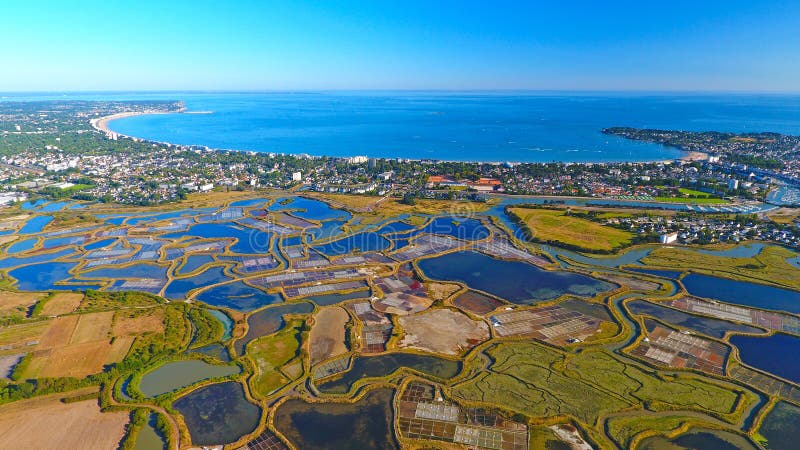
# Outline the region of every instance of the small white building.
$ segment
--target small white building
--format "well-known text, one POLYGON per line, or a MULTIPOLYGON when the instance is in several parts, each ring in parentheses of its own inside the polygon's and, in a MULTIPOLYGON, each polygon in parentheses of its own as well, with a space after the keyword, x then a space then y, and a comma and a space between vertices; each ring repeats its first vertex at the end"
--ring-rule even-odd
POLYGON ((299 172, 293 172, 292 175, 292 181, 302 181, 302 173, 298 171, 299 172))
POLYGON ((663 244, 669 244, 677 241, 678 237, 678 233, 677 232, 673 232, 673 233, 662 234, 660 237, 660 243, 663 244))
POLYGON ((200 186, 199 189, 201 192, 205 192, 213 190, 214 186, 214 184, 212 183, 208 183, 200 186))

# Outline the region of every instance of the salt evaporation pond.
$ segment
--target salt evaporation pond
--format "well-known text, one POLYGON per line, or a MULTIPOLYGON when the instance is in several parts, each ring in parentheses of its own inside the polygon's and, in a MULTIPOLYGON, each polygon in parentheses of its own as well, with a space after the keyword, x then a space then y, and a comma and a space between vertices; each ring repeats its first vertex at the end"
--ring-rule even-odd
POLYGON ((399 448, 392 430, 392 389, 375 389, 355 403, 308 403, 300 399, 291 399, 280 405, 275 414, 275 427, 298 448, 305 450, 348 449, 371 450, 393 450, 399 448))
POLYGON ((800 354, 800 338, 780 333, 767 337, 761 337, 737 335, 731 337, 730 342, 739 349, 740 358, 744 363, 761 370, 772 373, 795 383, 800 383, 800 358, 793 356, 800 354))
POLYGON ((234 442, 242 436, 255 430, 259 423, 261 414, 261 409, 247 400, 242 384, 231 381, 212 385, 195 390, 174 402, 173 406, 183 417, 191 436, 191 440, 194 445, 206 445, 225 444, 234 442))
POLYGON ((723 338, 727 332, 735 332, 759 334, 763 333, 763 330, 757 328, 722 320, 703 317, 690 314, 666 307, 641 300, 637 300, 627 303, 627 306, 633 314, 647 314, 662 320, 667 323, 684 327, 717 338, 723 338))
POLYGON ((333 208, 328 204, 321 201, 300 197, 288 197, 277 199, 269 208, 270 211, 293 211, 293 214, 304 219, 321 221, 330 220, 348 220, 352 217, 349 212, 333 208))
POLYGON ((96 289, 100 287, 99 285, 57 285, 54 283, 71 278, 69 271, 79 263, 72 262, 48 262, 46 263, 34 264, 14 269, 8 272, 10 276, 18 280, 17 288, 21 290, 31 291, 54 290, 73 290, 96 289))
POLYGON ((474 251, 461 251, 419 261, 418 265, 427 277, 435 280, 448 281, 460 281, 473 289, 485 292, 518 304, 532 304, 556 298, 566 293, 584 296, 591 296, 614 289, 615 285, 585 275, 564 271, 548 271, 524 262, 500 260, 474 251))
POLYGON ((213 365, 201 360, 185 360, 167 363, 143 375, 138 387, 143 394, 148 397, 154 397, 166 393, 171 392, 209 378, 229 376, 240 372, 240 368, 235 365, 213 365))
POLYGON ((715 299, 725 302, 766 309, 786 311, 792 313, 800 313, 800 292, 771 286, 692 273, 684 277, 681 281, 689 293, 696 296, 715 299))
POLYGON ((767 447, 772 450, 794 450, 800 441, 800 411, 800 407, 794 405, 780 400, 765 417, 758 431, 760 435, 767 439, 767 447))
POLYGON ((166 450, 166 444, 163 438, 156 429, 156 415, 152 413, 148 415, 147 422, 140 430, 137 436, 134 448, 134 450, 166 450))
POLYGON ((168 285, 164 296, 170 299, 176 299, 180 300, 186 297, 189 292, 194 289, 230 280, 228 276, 224 274, 224 267, 212 267, 199 274, 186 278, 172 280, 168 285))

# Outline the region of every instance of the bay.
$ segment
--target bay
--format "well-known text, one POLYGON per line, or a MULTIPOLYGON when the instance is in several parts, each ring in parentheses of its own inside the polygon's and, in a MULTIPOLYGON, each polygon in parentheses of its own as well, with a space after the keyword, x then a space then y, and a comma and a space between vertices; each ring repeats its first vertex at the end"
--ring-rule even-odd
POLYGON ((654 144, 630 141, 600 133, 604 127, 623 126, 701 131, 770 131, 794 134, 800 133, 800 97, 772 95, 694 95, 528 92, 517 93, 379 92, 360 92, 174 93, 163 93, 164 98, 184 101, 189 111, 206 114, 175 114, 135 116, 112 121, 109 126, 118 133, 152 140, 225 149, 334 156, 366 155, 370 157, 483 161, 547 162, 554 161, 579 162, 644 161, 671 159, 682 156, 678 150, 654 144))

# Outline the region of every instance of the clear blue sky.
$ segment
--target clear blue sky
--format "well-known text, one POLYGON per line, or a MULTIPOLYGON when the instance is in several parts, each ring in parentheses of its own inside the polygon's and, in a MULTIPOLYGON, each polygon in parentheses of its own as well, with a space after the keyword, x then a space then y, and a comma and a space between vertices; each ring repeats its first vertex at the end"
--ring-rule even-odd
POLYGON ((0 91, 59 90, 169 90, 218 89, 222 90, 323 89, 491 89, 800 91, 800 0, 718 0, 456 1, 219 1, 139 0, 69 1, 8 0, 0 7, 0 91))

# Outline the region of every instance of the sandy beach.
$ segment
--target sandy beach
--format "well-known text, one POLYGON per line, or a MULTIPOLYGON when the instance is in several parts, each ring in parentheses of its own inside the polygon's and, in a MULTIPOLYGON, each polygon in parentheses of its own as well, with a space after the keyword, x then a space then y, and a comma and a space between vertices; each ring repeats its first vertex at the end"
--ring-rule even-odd
POLYGON ((111 129, 108 126, 110 122, 119 119, 141 115, 160 114, 165 114, 182 113, 186 111, 185 107, 178 110, 165 112, 166 111, 140 111, 119 113, 90 120, 90 124, 97 130, 107 133, 117 133, 111 129))

